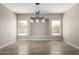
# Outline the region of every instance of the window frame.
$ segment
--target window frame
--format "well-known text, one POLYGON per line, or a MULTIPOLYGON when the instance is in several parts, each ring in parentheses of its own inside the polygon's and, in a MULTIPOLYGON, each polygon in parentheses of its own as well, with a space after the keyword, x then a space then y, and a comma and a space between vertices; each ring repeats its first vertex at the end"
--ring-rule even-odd
MULTIPOLYGON (((51 35, 54 36, 61 36, 62 32, 61 34, 62 30, 61 27, 62 29, 62 25, 61 20, 57 19, 55 21, 60 21, 60 34, 53 34, 53 29, 52 27, 51 29, 51 35)), ((52 26, 52 22, 55 20, 53 19, 51 22, 51 28, 52 26)))
POLYGON ((17 20, 17 37, 20 36, 28 36, 28 24, 28 20, 17 20), (27 34, 23 35, 19 35, 19 21, 26 21, 27 23, 26 27, 27 29, 27 33, 26 31, 27 34))

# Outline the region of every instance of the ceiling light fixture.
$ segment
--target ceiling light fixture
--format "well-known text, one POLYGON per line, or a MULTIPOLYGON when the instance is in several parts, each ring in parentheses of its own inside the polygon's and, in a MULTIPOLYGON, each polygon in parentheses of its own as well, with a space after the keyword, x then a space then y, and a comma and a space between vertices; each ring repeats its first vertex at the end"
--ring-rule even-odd
POLYGON ((35 19, 37 23, 38 23, 40 19, 41 19, 44 24, 45 20, 44 17, 41 17, 39 16, 40 12, 39 7, 40 7, 40 3, 35 3, 36 7, 35 17, 31 17, 31 23, 35 22, 34 21, 35 19))

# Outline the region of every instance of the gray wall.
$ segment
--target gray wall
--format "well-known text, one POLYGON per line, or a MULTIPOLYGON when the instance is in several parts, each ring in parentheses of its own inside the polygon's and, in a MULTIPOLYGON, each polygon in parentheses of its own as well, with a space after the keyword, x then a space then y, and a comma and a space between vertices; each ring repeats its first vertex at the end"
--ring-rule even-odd
POLYGON ((79 48, 79 4, 78 4, 66 12, 63 16, 63 37, 65 41, 67 41, 75 46, 78 46, 79 48))
POLYGON ((43 24, 41 18, 39 22, 40 23, 36 23, 36 21, 35 19, 33 24, 32 22, 30 25, 30 35, 35 36, 48 36, 49 34, 49 20, 47 18, 43 24))
MULTIPOLYGON (((52 28, 52 23, 51 23, 52 20, 61 20, 62 17, 61 17, 61 14, 42 14, 41 16, 44 16, 45 18, 49 18, 49 21, 46 22, 45 24, 42 24, 40 23, 40 26, 38 26, 43 28, 42 31, 34 31, 34 32, 32 31, 33 33, 30 32, 32 30, 35 29, 35 28, 33 28, 31 29, 31 27, 30 27, 30 18, 31 16, 36 16, 31 14, 17 14, 17 18, 18 18, 18 20, 27 20, 28 21, 28 36, 31 37, 31 34, 33 35, 33 33, 36 33, 37 34, 37 32, 38 32, 39 35, 40 37, 40 34, 42 34, 41 36, 43 37, 43 36, 46 36, 47 37, 47 36, 52 38, 54 38, 54 37, 52 37, 51 33, 52 34, 52 29, 51 28, 52 28), (49 22, 49 23, 46 23, 49 22), (42 26, 42 25, 44 25, 42 26), (45 28, 47 28, 45 29, 45 28), (43 31, 45 31, 43 32, 43 31), (44 28, 43 27, 44 27, 44 28), (47 29, 48 28, 48 29, 47 29)), ((36 24, 35 27, 38 28, 36 24)), ((33 23, 32 25, 34 25, 33 23)), ((38 24, 39 25, 39 24, 38 24)), ((37 29, 38 30, 38 29, 37 29)), ((56 37, 57 38, 57 37, 56 37)), ((59 37, 58 37, 59 38, 59 37)), ((61 37, 60 38, 61 38, 61 37)))
POLYGON ((15 40, 16 40, 16 17, 14 13, 13 13, 8 9, 2 5, 0 3, 0 47, 2 47, 6 45, 15 40))

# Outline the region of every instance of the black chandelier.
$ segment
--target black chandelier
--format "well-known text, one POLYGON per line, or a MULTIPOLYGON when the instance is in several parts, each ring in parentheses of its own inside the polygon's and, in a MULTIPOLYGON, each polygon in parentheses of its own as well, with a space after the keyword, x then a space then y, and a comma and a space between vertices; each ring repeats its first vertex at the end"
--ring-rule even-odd
POLYGON ((33 21, 36 20, 37 24, 41 18, 43 23, 45 22, 45 21, 44 17, 41 17, 39 16, 40 12, 40 3, 35 3, 36 11, 35 9, 36 13, 35 11, 35 17, 31 17, 31 23, 35 22, 33 21))

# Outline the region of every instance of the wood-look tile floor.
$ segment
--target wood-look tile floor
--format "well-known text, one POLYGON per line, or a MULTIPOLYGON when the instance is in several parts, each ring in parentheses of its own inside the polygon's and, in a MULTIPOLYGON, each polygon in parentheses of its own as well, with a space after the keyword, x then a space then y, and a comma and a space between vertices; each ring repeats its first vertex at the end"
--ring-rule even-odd
POLYGON ((79 55, 79 50, 67 44, 62 41, 31 41, 21 40, 17 40, 16 42, 4 48, 0 49, 0 55, 79 55))

